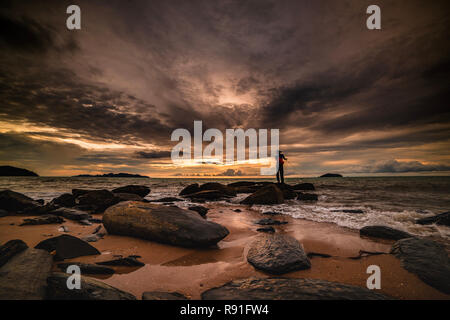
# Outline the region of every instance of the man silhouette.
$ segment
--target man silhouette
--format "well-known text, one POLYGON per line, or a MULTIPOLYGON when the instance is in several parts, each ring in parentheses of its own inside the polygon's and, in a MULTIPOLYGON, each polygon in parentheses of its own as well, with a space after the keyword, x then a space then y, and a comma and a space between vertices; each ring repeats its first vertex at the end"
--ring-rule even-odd
POLYGON ((284 171, 283 164, 284 166, 284 161, 287 161, 287 159, 284 155, 282 151, 279 151, 279 155, 278 159, 279 165, 278 170, 276 175, 277 179, 277 182, 280 183, 280 182, 284 184, 284 171))

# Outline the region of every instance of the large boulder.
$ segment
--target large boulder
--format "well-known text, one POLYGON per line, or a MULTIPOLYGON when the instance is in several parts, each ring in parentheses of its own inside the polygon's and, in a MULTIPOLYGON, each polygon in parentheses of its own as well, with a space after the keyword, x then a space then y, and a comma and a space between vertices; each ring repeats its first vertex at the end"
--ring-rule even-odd
POLYGON ((195 200, 205 200, 214 201, 221 200, 227 197, 222 191, 214 190, 203 190, 205 191, 201 191, 191 194, 185 195, 184 197, 195 200))
POLYGON ((395 229, 385 226, 366 226, 360 229, 360 235, 379 238, 395 240, 399 240, 401 239, 413 237, 412 235, 406 232, 395 229))
POLYGON ((0 209, 4 210, 10 213, 27 213, 37 209, 42 206, 41 204, 29 197, 17 192, 12 191, 7 189, 8 190, 0 190, 0 209))
POLYGON ((117 199, 118 201, 116 202, 127 201, 143 201, 143 197, 133 193, 116 193, 115 191, 114 195, 117 199))
POLYGON ((402 261, 402 264, 405 269, 413 273, 417 274, 420 279, 431 286, 447 294, 450 294, 450 261, 445 247, 433 241, 424 239, 414 238, 398 240, 391 248, 391 253, 402 261))
POLYGON ((89 206, 94 213, 100 213, 109 207, 119 202, 119 198, 115 197, 113 193, 107 190, 94 190, 83 194, 77 197, 75 201, 77 205, 85 206, 89 206))
POLYGON ((210 183, 206 183, 200 186, 200 191, 213 190, 219 191, 223 193, 224 195, 229 196, 236 196, 236 192, 233 187, 229 187, 220 183, 214 182, 208 182, 210 183))
POLYGON ((198 183, 194 183, 194 184, 189 185, 180 191, 179 195, 182 196, 195 193, 200 191, 200 188, 198 183))
POLYGON ((45 298, 46 280, 50 273, 52 266, 52 258, 50 254, 43 250, 29 248, 13 256, 7 263, 0 268, 0 300, 41 300, 45 298))
POLYGON ((53 199, 51 202, 52 203, 59 206, 66 207, 72 207, 76 205, 75 201, 76 197, 72 194, 68 193, 65 193, 53 199))
POLYGON ((423 218, 416 220, 416 222, 417 224, 426 225, 435 223, 439 225, 441 225, 450 226, 450 211, 433 216, 424 218, 423 218))
POLYGON ((312 194, 304 193, 299 192, 298 195, 297 200, 304 201, 316 201, 318 200, 318 196, 316 194, 312 194))
POLYGON ((366 288, 339 283, 316 279, 311 279, 303 278, 299 279, 287 278, 276 278, 254 279, 250 279, 234 280, 220 287, 210 289, 202 293, 202 300, 383 300, 390 298, 366 288))
POLYGON ((194 212, 176 207, 159 205, 151 203, 131 202, 122 202, 107 209, 104 214, 103 219, 104 226, 110 234, 114 234, 141 238, 153 241, 186 247, 204 247, 213 245, 228 235, 228 231, 225 227, 213 222, 207 221, 194 212))
POLYGON ((240 202, 243 204, 250 204, 248 205, 259 204, 267 205, 274 204, 280 204, 284 202, 283 192, 274 184, 270 184, 265 186, 254 193, 250 195, 240 202))
POLYGON ((227 186, 235 188, 236 187, 247 187, 256 185, 256 182, 246 181, 237 181, 239 182, 229 183, 227 186))
POLYGON ((0 267, 7 263, 12 257, 28 248, 27 244, 21 240, 17 239, 15 240, 11 240, 0 246, 0 267))
POLYGON ((277 187, 282 191, 284 199, 286 200, 293 199, 297 198, 298 194, 292 188, 292 187, 286 184, 282 183, 276 183, 277 187))
POLYGON ((187 208, 189 209, 188 210, 194 211, 196 212, 200 215, 205 218, 209 210, 210 209, 202 206, 191 206, 187 208))
POLYGON ((126 186, 120 187, 112 190, 113 193, 128 193, 135 194, 141 197, 145 197, 146 196, 150 193, 151 189, 149 187, 142 185, 128 185, 126 186))
POLYGON ((99 255, 100 253, 96 248, 92 246, 88 243, 76 237, 69 235, 62 235, 56 237, 50 238, 42 241, 35 246, 36 249, 41 249, 50 252, 56 251, 54 258, 56 261, 61 260, 74 258, 82 256, 95 255, 99 255))
POLYGON ((70 275, 71 274, 57 273, 53 273, 47 280, 48 287, 47 288, 47 299, 54 300, 136 300, 135 296, 127 292, 118 289, 97 280, 87 277, 81 276, 81 284, 80 289, 69 290, 67 286, 67 281, 70 275))
POLYGON ((305 190, 314 191, 315 189, 314 185, 311 183, 302 183, 292 186, 293 191, 294 190, 305 190))
POLYGON ((250 248, 247 255, 248 262, 256 268, 271 274, 282 274, 293 271, 308 269, 312 266, 299 241, 292 237, 280 234, 258 236, 250 245, 250 248))

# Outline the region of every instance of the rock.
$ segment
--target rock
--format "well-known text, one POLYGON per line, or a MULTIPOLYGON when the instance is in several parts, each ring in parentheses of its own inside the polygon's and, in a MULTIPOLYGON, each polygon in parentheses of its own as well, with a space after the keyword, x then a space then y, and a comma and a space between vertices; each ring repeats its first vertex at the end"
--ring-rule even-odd
POLYGON ((102 223, 103 220, 102 219, 90 218, 87 220, 92 223, 102 223))
POLYGON ((59 268, 64 272, 66 272, 67 268, 72 265, 76 265, 80 268, 81 274, 114 274, 115 270, 111 268, 105 266, 101 266, 96 264, 91 264, 76 262, 71 262, 67 263, 61 263, 57 264, 58 268, 59 268))
POLYGON ((76 197, 74 195, 67 193, 65 193, 54 199, 50 202, 59 206, 66 207, 71 208, 69 207, 73 207, 76 205, 75 201, 76 197))
POLYGON ((0 267, 1 267, 9 261, 12 257, 28 248, 27 244, 21 240, 19 239, 15 239, 17 240, 11 240, 0 246, 0 267))
POLYGON ((361 214, 365 213, 361 210, 357 209, 345 209, 341 210, 331 210, 331 212, 338 212, 349 213, 357 214, 361 214))
POLYGON ((136 194, 130 193, 113 193, 115 197, 116 197, 118 201, 116 202, 127 201, 142 201, 143 199, 142 197, 136 194))
POLYGON ((373 291, 366 288, 322 280, 302 278, 301 279, 287 278, 266 278, 264 279, 245 279, 232 281, 220 287, 210 289, 202 293, 201 297, 205 300, 381 300, 390 299, 389 297, 373 291))
POLYGON ((85 220, 89 219, 90 215, 86 212, 78 210, 73 208, 68 208, 62 207, 55 210, 51 211, 50 210, 50 214, 63 217, 70 220, 80 221, 81 220, 85 220))
POLYGON ((15 255, 4 265, 0 269, 0 300, 41 300, 45 298, 46 280, 52 267, 52 257, 48 252, 38 249, 28 248, 15 255))
POLYGON ((267 211, 262 213, 265 215, 280 215, 281 213, 273 211, 267 211))
POLYGON ((14 167, 12 166, 0 166, 0 176, 31 176, 38 177, 38 174, 35 173, 26 169, 14 167))
POLYGON ((45 204, 45 200, 43 199, 36 199, 38 200, 34 200, 41 205, 44 205, 45 204))
POLYGON ((146 265, 142 262, 137 260, 138 256, 128 256, 128 257, 111 260, 107 261, 99 262, 95 263, 99 265, 114 266, 144 266, 146 265))
POLYGON ((144 292, 142 295, 142 300, 188 300, 188 298, 182 294, 177 292, 162 292, 154 291, 152 292, 144 292))
POLYGON ((321 178, 338 177, 344 177, 340 174, 328 173, 325 174, 320 176, 321 178))
POLYGON ((65 222, 66 221, 62 218, 58 216, 54 215, 43 215, 35 218, 28 218, 23 220, 23 223, 20 224, 20 226, 33 225, 55 224, 59 224, 65 222))
POLYGON ((360 229, 360 235, 379 238, 397 240, 413 237, 413 236, 408 233, 388 227, 384 226, 366 226, 360 229))
POLYGON ((104 237, 101 236, 103 235, 95 234, 89 234, 91 235, 86 235, 82 237, 81 236, 81 240, 88 242, 96 242, 104 237))
POLYGON ((194 183, 194 184, 189 185, 182 190, 179 194, 181 196, 182 196, 195 193, 200 191, 200 188, 198 183, 194 183))
POLYGON ((143 185, 129 185, 121 187, 112 190, 113 193, 128 193, 135 194, 143 198, 148 195, 151 191, 152 190, 148 187, 143 185))
POLYGON ((257 191, 263 187, 264 186, 259 186, 255 185, 253 186, 246 186, 234 187, 234 189, 237 194, 246 193, 253 193, 257 191))
POLYGON ((161 198, 156 200, 152 200, 149 202, 176 202, 183 201, 185 200, 173 197, 163 197, 165 198, 161 198))
POLYGON ((176 207, 172 207, 149 203, 133 202, 122 202, 106 210, 103 217, 103 223, 108 233, 113 234, 136 237, 158 242, 187 247, 204 247, 214 245, 228 235, 229 231, 225 227, 213 222, 207 221, 194 212, 176 207))
POLYGON ((204 190, 206 191, 201 191, 191 194, 185 195, 184 197, 195 200, 206 200, 215 201, 223 199, 226 195, 220 191, 214 190, 204 190))
POLYGON ((240 182, 229 183, 227 186, 235 188, 233 187, 247 187, 256 185, 256 182, 244 181, 238 181, 240 182))
POLYGON ((255 224, 262 225, 279 225, 285 224, 289 223, 285 221, 281 221, 268 218, 264 218, 266 219, 261 219, 255 222, 255 224))
POLYGON ((96 191, 92 189, 72 189, 72 193, 75 198, 85 194, 92 191, 96 191))
POLYGON ((318 200, 318 196, 315 194, 299 193, 298 194, 297 200, 306 201, 316 201, 318 200))
POLYGON ((0 209, 4 210, 10 213, 20 213, 29 212, 38 208, 42 206, 31 198, 24 195, 20 193, 9 190, 2 190, 0 193, 0 209))
POLYGON ((414 238, 408 238, 397 241, 392 247, 390 253, 400 259, 404 268, 410 272, 415 273, 423 281, 429 285, 447 294, 450 294, 450 262, 447 251, 442 245, 430 240, 414 238))
POLYGON ((48 287, 47 290, 47 298, 51 300, 136 300, 135 296, 131 294, 115 288, 97 280, 87 277, 81 276, 81 288, 76 290, 70 290, 67 286, 67 281, 70 274, 58 273, 53 273, 47 280, 48 287))
POLYGON ((89 226, 93 224, 88 220, 90 219, 83 219, 78 221, 80 225, 89 226))
POLYGON ((236 193, 234 189, 235 188, 229 187, 220 183, 214 182, 208 182, 210 183, 206 183, 200 186, 200 191, 206 191, 206 190, 210 191, 212 190, 219 191, 225 195, 228 196, 236 196, 236 193))
POLYGON ((54 258, 56 260, 61 260, 74 258, 82 256, 95 255, 101 254, 97 249, 86 242, 76 237, 69 235, 61 235, 56 237, 55 237, 44 240, 35 246, 36 249, 42 249, 48 252, 56 251, 54 258))
POLYGON ((233 210, 233 211, 238 213, 243 211, 240 209, 237 209, 233 210))
POLYGON ((250 248, 247 255, 248 262, 256 268, 271 274, 282 274, 293 271, 300 270, 309 269, 311 266, 310 262, 304 251, 302 246, 299 241, 292 237, 279 234, 275 234, 269 235, 260 236, 250 244, 250 248))
POLYGON ((449 211, 430 217, 423 218, 416 220, 417 225, 418 224, 425 225, 436 223, 437 225, 441 225, 450 226, 450 211, 449 211))
POLYGON ((268 227, 258 228, 256 231, 260 232, 273 233, 275 232, 275 229, 273 227, 269 226, 268 227))
POLYGON ((194 211, 195 211, 203 217, 206 217, 207 213, 209 210, 210 209, 202 206, 192 206, 188 207, 189 210, 194 211))
POLYGON ((75 201, 77 205, 81 205, 90 206, 94 213, 100 213, 109 207, 119 202, 119 198, 115 197, 113 193, 107 190, 94 190, 86 193, 77 197, 75 201))
POLYGON ((58 231, 61 232, 67 232, 65 233, 69 232, 69 228, 65 226, 60 226, 62 227, 58 228, 58 231))
POLYGON ((274 184, 270 184, 262 188, 241 201, 242 204, 247 204, 251 205, 256 204, 263 204, 267 205, 274 204, 280 204, 284 202, 283 194, 281 190, 274 184))
POLYGON ((311 183, 299 183, 301 184, 297 184, 291 187, 294 190, 305 190, 314 191, 315 189, 314 185, 311 183))

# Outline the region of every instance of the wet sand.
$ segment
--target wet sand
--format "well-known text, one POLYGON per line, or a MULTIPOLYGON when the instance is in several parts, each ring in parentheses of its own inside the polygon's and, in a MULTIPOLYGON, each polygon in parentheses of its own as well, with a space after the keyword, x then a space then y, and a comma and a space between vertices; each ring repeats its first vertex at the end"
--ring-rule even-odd
MULTIPOLYGON (((110 260, 118 256, 139 255, 146 265, 140 268, 122 267, 115 267, 116 273, 110 276, 96 276, 97 279, 135 295, 140 299, 144 291, 177 291, 193 299, 199 299, 201 292, 233 280, 251 277, 261 278, 271 276, 255 270, 246 260, 248 245, 252 239, 261 233, 256 231, 260 226, 254 224, 255 220, 270 217, 288 222, 288 224, 274 227, 278 233, 286 233, 296 238, 303 244, 305 251, 331 255, 331 258, 311 257, 312 269, 293 272, 283 275, 283 277, 302 278, 314 278, 350 284, 365 287, 368 276, 366 272, 368 265, 378 265, 381 270, 381 292, 397 299, 450 299, 449 295, 444 294, 422 282, 418 277, 402 268, 399 260, 390 254, 374 255, 357 259, 349 259, 358 255, 360 250, 384 252, 388 253, 393 241, 378 240, 360 237, 357 231, 339 227, 333 224, 315 222, 293 218, 284 215, 268 216, 241 206, 224 206, 216 204, 206 204, 210 209, 207 216, 209 220, 219 223, 228 228, 230 234, 218 244, 217 248, 205 249, 196 249, 182 248, 129 237, 107 235, 102 239, 91 244, 101 251, 101 255, 76 258, 64 262, 74 261, 91 263, 110 260), (242 212, 234 212, 238 207, 242 212)), ((42 240, 65 233, 57 231, 60 225, 19 226, 25 216, 15 217, 10 216, 0 218, 0 244, 12 239, 23 239, 31 248, 42 240)), ((75 222, 68 220, 63 224, 69 228, 68 234, 79 237, 91 234, 98 224, 90 226, 82 226, 75 222)), ((55 263, 54 269, 59 271, 55 263)), ((101 214, 94 217, 101 218, 101 214)))

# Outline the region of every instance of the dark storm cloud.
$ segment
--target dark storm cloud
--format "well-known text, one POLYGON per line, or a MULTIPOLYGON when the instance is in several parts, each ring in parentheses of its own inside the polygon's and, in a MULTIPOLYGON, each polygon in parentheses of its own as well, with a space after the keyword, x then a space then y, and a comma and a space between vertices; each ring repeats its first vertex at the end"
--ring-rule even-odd
MULTIPOLYGON (((448 107, 450 85, 447 1, 421 2, 378 1, 382 11, 382 31, 368 31, 365 27, 365 10, 368 4, 360 1, 257 1, 126 1, 77 1, 82 10, 82 30, 72 32, 65 28, 67 2, 2 2, 0 9, 0 100, 0 121, 13 125, 35 126, 23 134, 12 136, 2 142, 11 152, 10 160, 39 158, 37 150, 60 150, 64 139, 84 139, 89 141, 145 147, 144 151, 128 150, 121 155, 119 151, 89 152, 68 142, 64 154, 73 154, 65 163, 120 165, 125 162, 139 167, 147 160, 169 158, 170 133, 177 128, 192 130, 193 120, 203 120, 203 128, 279 128, 284 149, 293 154, 333 151, 338 158, 350 152, 388 153, 395 148, 414 148, 427 144, 448 142, 450 122, 448 107), (52 140, 50 149, 42 139, 52 140)), ((448 151, 431 148, 427 156, 445 155, 448 151)), ((414 172, 417 165, 403 166, 414 172)), ((392 170, 404 170, 394 163, 392 170)))

